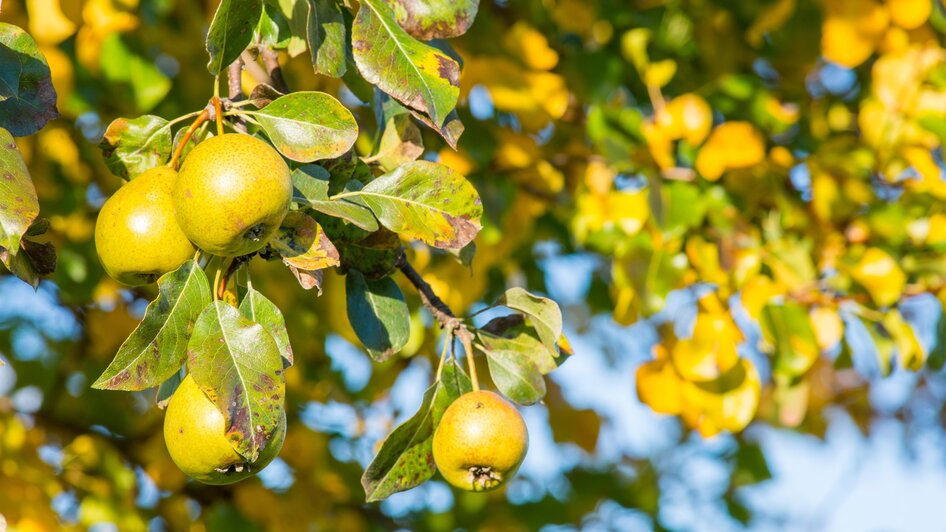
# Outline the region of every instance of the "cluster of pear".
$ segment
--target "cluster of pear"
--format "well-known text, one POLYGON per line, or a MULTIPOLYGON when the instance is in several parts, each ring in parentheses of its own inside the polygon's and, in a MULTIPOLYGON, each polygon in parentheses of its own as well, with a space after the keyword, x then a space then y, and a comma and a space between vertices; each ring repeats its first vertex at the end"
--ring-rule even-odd
MULTIPOLYGON (((100 262, 111 277, 124 284, 133 286, 153 283, 162 275, 176 269, 196 255, 196 247, 213 255, 228 257, 244 255, 261 249, 278 229, 290 207, 292 188, 289 168, 280 155, 267 143, 248 135, 225 134, 200 142, 186 158, 179 173, 165 165, 148 170, 123 186, 104 203, 96 222, 95 243, 100 262)), ((171 397, 165 417, 164 434, 170 457, 184 473, 206 484, 229 484, 255 474, 276 457, 282 445, 286 427, 285 414, 256 460, 250 463, 237 453, 225 435, 225 419, 216 406, 188 374, 171 397)))
POLYGON ((123 186, 103 204, 95 226, 95 245, 101 263, 110 276, 123 284, 135 286, 153 283, 163 274, 176 269, 196 253, 195 247, 213 255, 229 257, 244 255, 261 249, 277 229, 288 212, 292 196, 292 187, 289 168, 278 152, 265 142, 249 135, 230 133, 211 138, 199 143, 185 159, 179 173, 165 165, 148 170, 123 186))

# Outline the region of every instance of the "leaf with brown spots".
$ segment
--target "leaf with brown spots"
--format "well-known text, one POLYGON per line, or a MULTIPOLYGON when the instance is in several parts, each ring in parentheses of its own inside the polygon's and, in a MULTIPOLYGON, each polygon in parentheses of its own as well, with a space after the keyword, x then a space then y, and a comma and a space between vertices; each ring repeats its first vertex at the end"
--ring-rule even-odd
POLYGON ((459 249, 471 243, 481 228, 480 221, 483 211, 479 195, 471 183, 456 171, 446 166, 426 161, 415 161, 403 165, 371 182, 359 191, 339 194, 335 198, 361 198, 384 226, 403 237, 420 240, 434 247, 448 249, 459 249))
POLYGON ((26 165, 11 134, 0 127, 0 248, 6 249, 10 255, 16 255, 20 246, 20 240, 38 215, 39 207, 36 192, 26 165))
POLYGON ((436 471, 432 449, 433 435, 445 410, 460 396, 473 390, 470 381, 455 360, 451 359, 444 364, 440 380, 427 389, 419 409, 412 417, 396 428, 387 436, 378 452, 363 474, 361 482, 366 494, 367 503, 382 500, 395 493, 416 487, 433 476, 436 471))
POLYGON ((427 114, 438 129, 443 125, 451 111, 455 108, 459 95, 459 66, 456 61, 441 51, 414 39, 398 24, 391 6, 383 0, 363 0, 352 27, 352 43, 354 60, 364 79, 373 84, 408 107, 427 114))
MULTIPOLYGON (((293 201, 306 206, 333 217, 342 218, 367 231, 372 232, 377 231, 379 227, 378 222, 370 210, 362 201, 355 199, 346 199, 336 200, 330 199, 329 191, 332 183, 330 172, 321 166, 311 164, 302 166, 292 171, 293 195, 293 201)), ((362 185, 356 181, 348 181, 343 190, 352 191, 360 189, 362 185)))
POLYGON ((110 123, 99 145, 102 150, 106 165, 113 174, 131 180, 137 175, 166 162, 171 155, 172 147, 172 137, 168 121, 160 117, 149 115, 145 115, 134 119, 119 118, 110 123))
POLYGON ((234 449, 249 462, 253 462, 275 434, 284 412, 285 383, 282 358, 274 338, 263 326, 244 317, 237 309, 219 300, 207 306, 197 320, 187 348, 187 366, 196 383, 215 404, 224 417, 227 437, 234 449))
POLYGON ((543 375, 555 368, 555 361, 543 347, 540 340, 526 329, 522 329, 513 339, 497 336, 479 329, 477 334, 480 350, 484 352, 487 358, 490 374, 495 385, 508 398, 522 405, 531 405, 542 399, 547 391, 543 375))
POLYGON ((387 172, 395 169, 402 164, 416 160, 424 153, 424 147, 421 132, 411 117, 410 111, 382 92, 376 89, 374 105, 375 115, 379 127, 371 157, 375 161, 387 172))
POLYGON ((308 0, 309 7, 308 12, 306 37, 315 73, 337 78, 343 76, 347 70, 346 53, 346 30, 343 13, 339 5, 335 1, 308 0))
POLYGON ((0 128, 6 128, 12 135, 20 137, 32 135, 44 127, 47 122, 58 117, 57 104, 57 95, 51 79, 51 73, 45 58, 32 37, 22 29, 14 25, 0 22, 0 128))
POLYGON ((273 337, 279 349, 280 353, 286 362, 285 366, 291 366, 294 360, 292 348, 289 339, 284 318, 280 310, 275 304, 250 286, 239 307, 240 312, 247 318, 263 326, 273 337))
POLYGON ((474 21, 478 8, 479 0, 394 0, 393 5, 395 16, 399 24, 409 33, 416 38, 424 40, 452 38, 464 34, 474 21))
POLYGON ((211 294, 208 280, 204 272, 195 261, 189 260, 176 270, 163 275, 158 281, 159 291, 157 298, 148 305, 143 320, 121 346, 112 362, 94 384, 92 388, 134 391, 161 385, 183 365, 187 356, 187 347, 192 329, 198 316, 211 302, 211 294))
POLYGON ((358 136, 358 126, 351 112, 340 102, 328 93, 314 92, 296 92, 277 98, 259 111, 241 111, 257 120, 273 144, 286 157, 297 162, 308 162, 341 156, 351 148, 358 136))
POLYGON ((318 222, 311 217, 299 211, 291 211, 283 221, 280 227, 270 242, 273 249, 282 257, 285 264, 309 271, 313 271, 339 265, 339 254, 335 247, 325 234, 318 222))

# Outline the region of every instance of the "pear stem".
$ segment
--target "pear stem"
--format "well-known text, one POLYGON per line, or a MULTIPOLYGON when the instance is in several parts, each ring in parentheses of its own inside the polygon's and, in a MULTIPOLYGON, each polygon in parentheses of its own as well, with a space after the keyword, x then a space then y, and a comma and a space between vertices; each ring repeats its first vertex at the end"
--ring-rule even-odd
POLYGON ((201 125, 209 119, 209 113, 207 109, 203 109, 198 115, 194 122, 189 126, 181 140, 176 147, 171 160, 167 165, 172 169, 177 170, 178 163, 179 159, 182 154, 185 145, 187 144, 194 133, 201 125))
POLYGON ((215 95, 212 99, 212 103, 215 111, 215 117, 218 137, 224 135, 223 120, 223 114, 221 102, 219 97, 215 95))
POLYGON ((221 275, 221 268, 218 266, 215 276, 214 280, 212 293, 213 297, 213 301, 218 301, 218 292, 217 287, 218 287, 221 275))
POLYGON ((448 349, 452 344, 454 340, 454 336, 452 331, 448 331, 444 340, 444 344, 442 350, 439 360, 438 368, 437 369, 435 382, 439 382, 441 378, 442 372, 443 367, 447 356, 448 349))

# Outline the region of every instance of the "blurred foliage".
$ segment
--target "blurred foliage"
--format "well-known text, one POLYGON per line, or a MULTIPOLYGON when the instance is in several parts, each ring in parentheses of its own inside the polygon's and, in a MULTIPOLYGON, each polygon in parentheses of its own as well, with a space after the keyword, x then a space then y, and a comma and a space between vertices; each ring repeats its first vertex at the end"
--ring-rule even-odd
MULTIPOLYGON (((607 314, 624 326, 646 319, 658 326, 661 342, 628 383, 655 412, 673 415, 703 436, 740 431, 751 421, 825 436, 828 407, 841 407, 868 433, 875 414, 867 395, 872 380, 905 369, 919 372, 917 396, 946 361, 946 333, 940 302, 946 301, 946 188, 942 144, 946 137, 946 7, 938 0, 523 0, 482 4, 468 33, 450 42, 463 62, 458 114, 466 128, 455 151, 426 126, 419 130, 427 154, 472 179, 484 202, 483 226, 470 267, 421 245, 410 248, 410 259, 440 297, 458 314, 495 300, 511 285, 554 294, 541 265, 547 254, 593 256, 590 288, 565 309, 566 324, 579 333, 592 331, 592 316, 607 314), (666 312, 672 293, 691 294, 697 310, 690 321, 666 312), (914 306, 922 299, 934 308, 934 335, 922 335, 914 306)), ((19 138, 59 257, 59 268, 39 290, 60 309, 55 326, 40 326, 27 314, 0 322, 0 352, 15 371, 15 386, 0 402, 0 512, 14 530, 49 530, 111 521, 123 530, 145 529, 155 517, 171 530, 455 528, 535 529, 546 523, 582 524, 606 499, 641 512, 659 526, 662 470, 650 460, 627 456, 603 463, 594 459, 603 413, 575 408, 551 382, 545 403, 555 442, 576 446, 586 459, 564 472, 569 494, 511 504, 503 494, 457 494, 448 509, 399 512, 365 502, 359 479, 374 442, 394 425, 389 389, 414 356, 434 358, 438 332, 407 283, 396 277, 413 311, 410 338, 400 356, 373 365, 366 385, 354 387, 326 352, 327 337, 360 345, 345 316, 345 281, 327 273, 321 297, 297 289, 291 273, 273 264, 254 264, 254 283, 284 310, 297 364, 287 375, 289 430, 281 456, 294 475, 289 487, 264 486, 258 478, 220 489, 189 483, 168 458, 152 393, 120 394, 89 389, 138 320, 154 288, 127 290, 103 275, 91 236, 98 207, 122 182, 108 170, 97 146, 107 124, 117 117, 152 114, 171 118, 204 107, 211 81, 201 43, 217 3, 170 0, 5 0, 0 20, 27 28, 50 65, 61 116, 34 136, 19 138), (313 405, 350 405, 344 421, 319 420, 313 405), (42 392, 37 408, 18 407, 12 397, 28 388, 42 392), (39 354, 16 349, 28 333, 40 338, 39 354), (142 492, 161 490, 145 504, 142 492)), ((371 152, 376 118, 356 81, 313 75, 311 56, 282 54, 283 74, 293 90, 320 90, 339 97, 365 127, 355 146, 363 156, 371 152)), ((731 476, 724 498, 733 519, 749 523, 749 510, 733 495, 737 488, 769 478, 759 445, 736 436, 736 451, 722 455, 731 476)), ((246 94, 258 84, 249 68, 242 79, 246 94)))

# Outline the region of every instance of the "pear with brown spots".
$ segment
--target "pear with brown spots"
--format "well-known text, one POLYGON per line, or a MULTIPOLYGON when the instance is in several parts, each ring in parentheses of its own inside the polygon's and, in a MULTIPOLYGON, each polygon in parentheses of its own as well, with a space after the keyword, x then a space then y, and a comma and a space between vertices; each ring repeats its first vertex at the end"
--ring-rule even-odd
POLYGON ((171 195, 177 174, 173 169, 160 165, 143 173, 123 186, 105 202, 97 218, 95 228, 95 246, 99 259, 109 276, 124 284, 134 286, 152 283, 163 274, 176 269, 195 254, 195 249, 176 221, 171 195))
POLYGON ((433 456, 438 469, 448 483, 458 488, 470 491, 488 491, 499 487, 514 475, 525 457, 528 446, 528 434, 525 423, 516 408, 494 392, 482 390, 465 394, 452 403, 444 413, 435 432, 433 442, 433 456))
POLYGON ((179 469, 187 475, 205 484, 222 485, 234 483, 257 473, 268 465, 280 452, 286 433, 286 419, 284 411, 278 426, 255 462, 250 463, 235 451, 225 434, 225 419, 216 406, 204 393, 190 375, 187 375, 169 400, 164 423, 164 435, 167 448, 172 459, 179 469))
POLYGON ((225 134, 202 141, 192 150, 183 162, 173 195, 178 223, 186 235, 201 249, 214 255, 232 257, 251 253, 263 248, 278 228, 289 210, 293 190, 288 166, 276 150, 264 141, 245 134, 225 134))

